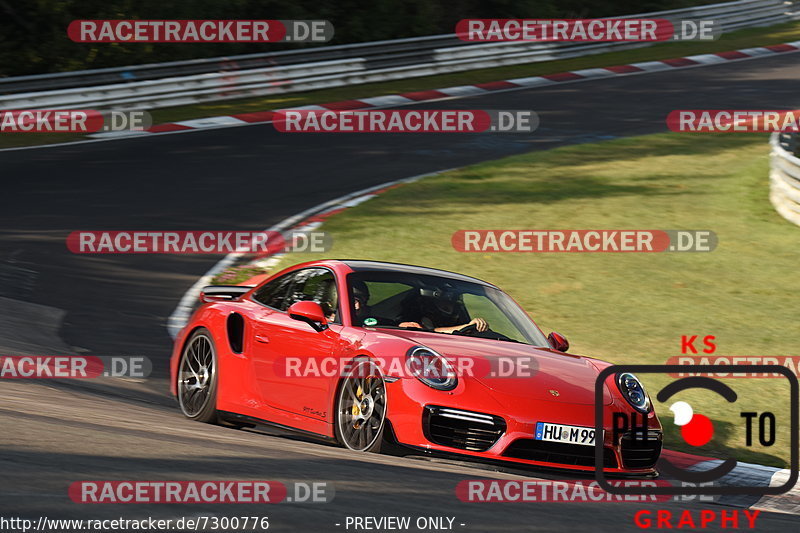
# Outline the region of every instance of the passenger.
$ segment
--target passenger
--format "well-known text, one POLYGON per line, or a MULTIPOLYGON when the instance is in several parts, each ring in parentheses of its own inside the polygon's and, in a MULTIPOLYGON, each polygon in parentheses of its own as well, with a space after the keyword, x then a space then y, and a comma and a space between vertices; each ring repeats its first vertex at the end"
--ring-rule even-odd
POLYGON ((441 291, 437 290, 431 295, 423 297, 423 317, 420 322, 412 321, 401 322, 398 326, 424 329, 442 333, 453 333, 474 324, 478 332, 486 332, 490 327, 484 318, 474 318, 468 322, 455 325, 446 325, 466 318, 461 296, 452 291, 441 291))

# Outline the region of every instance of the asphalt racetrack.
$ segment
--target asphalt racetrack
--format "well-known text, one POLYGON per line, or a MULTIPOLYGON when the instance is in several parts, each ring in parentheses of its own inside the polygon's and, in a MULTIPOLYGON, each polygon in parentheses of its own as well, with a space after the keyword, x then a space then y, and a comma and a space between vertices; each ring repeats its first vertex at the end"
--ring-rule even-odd
MULTIPOLYGON (((266 124, 64 146, 0 152, 4 190, 0 202, 0 350, 5 354, 145 355, 154 361, 154 376, 145 382, 125 381, 80 382, 3 381, 0 408, 0 474, 3 478, 0 515, 60 518, 127 518, 256 515, 269 516, 270 531, 345 531, 346 516, 453 516, 455 531, 637 531, 632 515, 639 509, 726 509, 694 501, 653 504, 608 503, 466 504, 455 498, 455 486, 460 480, 480 478, 564 477, 558 474, 495 469, 471 463, 354 453, 273 430, 234 430, 186 421, 167 392, 166 375, 171 342, 164 324, 185 291, 219 259, 213 256, 111 255, 73 255, 65 248, 66 235, 75 230, 157 230, 231 229, 258 230, 328 199, 386 181, 567 144, 664 131, 666 114, 675 109, 800 109, 800 54, 788 54, 746 61, 483 95, 418 105, 425 109, 534 109, 541 118, 540 130, 527 135, 469 134, 281 134, 266 124), (99 479, 240 479, 327 481, 335 485, 336 497, 328 504, 283 504, 244 509, 231 505, 76 505, 66 491, 73 481, 99 479)), ((800 523, 798 516, 762 513, 758 520, 759 531, 796 531, 800 523)))

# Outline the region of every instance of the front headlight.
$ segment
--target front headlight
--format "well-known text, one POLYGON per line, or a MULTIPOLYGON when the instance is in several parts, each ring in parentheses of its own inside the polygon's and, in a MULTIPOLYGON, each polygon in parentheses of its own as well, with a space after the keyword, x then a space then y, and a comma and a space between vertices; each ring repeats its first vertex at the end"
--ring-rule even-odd
POLYGON ((446 391, 453 390, 457 384, 457 377, 455 371, 450 363, 440 354, 429 348, 421 346, 415 346, 408 351, 406 355, 406 365, 409 372, 423 383, 432 388, 439 390, 446 391))
POLYGON ((616 381, 618 388, 626 400, 639 412, 646 413, 650 411, 650 400, 642 384, 636 376, 632 373, 624 372, 616 375, 616 381))

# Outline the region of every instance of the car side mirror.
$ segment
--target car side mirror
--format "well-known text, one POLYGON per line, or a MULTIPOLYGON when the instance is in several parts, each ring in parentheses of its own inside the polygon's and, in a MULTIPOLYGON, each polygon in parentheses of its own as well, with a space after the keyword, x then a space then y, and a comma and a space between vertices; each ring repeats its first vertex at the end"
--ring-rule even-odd
POLYGON ((291 305, 287 311, 289 315, 292 319, 308 323, 313 328, 319 332, 324 331, 328 326, 327 320, 321 306, 317 302, 309 301, 299 301, 291 305))
POLYGON ((548 335, 547 339, 551 347, 556 350, 562 352, 566 352, 569 348, 569 343, 567 339, 561 334, 556 332, 552 332, 548 335))

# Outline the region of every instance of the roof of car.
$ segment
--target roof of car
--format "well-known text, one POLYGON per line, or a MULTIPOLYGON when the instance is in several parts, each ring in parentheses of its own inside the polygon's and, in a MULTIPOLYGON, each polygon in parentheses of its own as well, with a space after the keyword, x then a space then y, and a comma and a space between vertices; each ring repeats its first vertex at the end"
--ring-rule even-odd
POLYGON ((340 262, 345 264, 354 271, 379 271, 396 272, 443 277, 456 280, 475 283, 487 286, 496 287, 492 284, 476 278, 448 271, 426 267, 387 262, 364 260, 340 260, 340 262))

